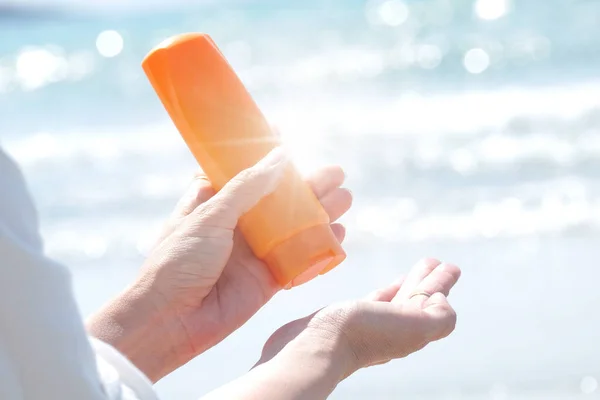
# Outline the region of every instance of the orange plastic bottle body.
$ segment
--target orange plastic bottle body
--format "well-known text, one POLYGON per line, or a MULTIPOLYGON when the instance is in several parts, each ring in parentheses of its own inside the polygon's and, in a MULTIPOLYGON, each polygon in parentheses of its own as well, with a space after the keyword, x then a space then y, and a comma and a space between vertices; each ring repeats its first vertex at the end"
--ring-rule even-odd
MULTIPOLYGON (((216 189, 220 190, 226 183, 241 171, 255 164, 280 143, 258 107, 233 70, 209 36, 204 34, 185 34, 169 39, 151 51, 142 63, 145 72, 171 118, 200 165, 216 189)), ((345 259, 345 254, 330 228, 328 216, 313 193, 294 167, 290 166, 275 192, 266 197, 240 219, 239 227, 256 256, 264 260, 280 285, 287 287, 299 285, 333 268, 345 259)))

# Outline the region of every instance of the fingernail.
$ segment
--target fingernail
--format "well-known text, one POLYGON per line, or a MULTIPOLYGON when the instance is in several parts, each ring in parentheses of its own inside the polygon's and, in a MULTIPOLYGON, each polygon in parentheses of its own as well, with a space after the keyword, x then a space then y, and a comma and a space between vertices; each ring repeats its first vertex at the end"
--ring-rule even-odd
POLYGON ((262 167, 269 168, 274 167, 282 163, 286 163, 289 161, 288 157, 286 153, 282 147, 276 147, 267 154, 258 164, 262 167))
POLYGON ((287 154, 282 147, 275 147, 260 163, 262 168, 264 168, 265 172, 269 171, 269 174, 272 175, 274 180, 278 181, 281 176, 283 175, 286 168, 290 161, 290 159, 287 154))
POLYGON ((256 165, 262 170, 265 175, 269 177, 269 181, 264 188, 264 195, 271 193, 278 185, 286 170, 286 167, 290 160, 286 152, 280 147, 276 147, 256 165))

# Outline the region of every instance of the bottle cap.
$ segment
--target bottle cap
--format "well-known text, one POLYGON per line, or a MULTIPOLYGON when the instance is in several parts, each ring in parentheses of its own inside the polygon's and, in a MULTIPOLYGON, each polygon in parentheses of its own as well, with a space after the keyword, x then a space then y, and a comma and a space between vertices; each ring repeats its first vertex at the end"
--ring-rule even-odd
POLYGON ((330 227, 329 224, 321 224, 301 231, 277 245, 268 253, 264 259, 276 280, 281 286, 287 289, 298 286, 311 280, 318 275, 326 273, 342 262, 346 257, 345 253, 330 227))

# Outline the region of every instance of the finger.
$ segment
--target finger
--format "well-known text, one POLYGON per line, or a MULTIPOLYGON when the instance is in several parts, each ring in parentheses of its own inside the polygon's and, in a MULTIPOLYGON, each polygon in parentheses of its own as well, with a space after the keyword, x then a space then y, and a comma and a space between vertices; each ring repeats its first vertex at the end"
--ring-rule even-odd
POLYGON ((160 235, 155 240, 155 246, 162 242, 166 237, 170 235, 187 215, 188 215, 201 204, 205 202, 212 197, 215 193, 210 182, 201 170, 195 173, 194 178, 186 190, 183 196, 180 198, 175 207, 161 231, 160 235))
POLYGON ((392 301, 393 302, 400 302, 408 300, 411 295, 415 293, 415 290, 420 283, 424 279, 440 264, 440 261, 432 258, 426 258, 417 263, 408 274, 404 283, 392 301))
POLYGON ((327 166, 329 167, 322 168, 308 176, 305 181, 309 184, 317 198, 321 198, 334 189, 340 187, 343 183, 345 179, 345 174, 342 168, 338 166, 327 166))
POLYGON ((342 243, 345 239, 346 231, 345 227, 341 224, 336 223, 331 225, 331 228, 336 238, 337 238, 338 242, 342 243))
POLYGON ((202 171, 198 171, 195 175, 184 195, 178 202, 172 214, 172 217, 179 218, 187 216, 197 207, 201 204, 207 201, 216 193, 207 177, 202 171))
POLYGON ((338 188, 333 190, 321 198, 320 201, 324 209, 329 216, 331 222, 334 222, 347 212, 350 208, 352 204, 353 199, 352 194, 349 190, 342 188, 338 188))
POLYGON ((430 298, 425 301, 424 306, 424 311, 430 316, 430 320, 433 325, 431 340, 439 340, 446 337, 454 331, 456 325, 457 317, 455 310, 451 306, 443 293, 438 292, 433 294, 430 298))
POLYGON ((366 298, 366 300, 373 301, 390 302, 394 297, 397 293, 401 287, 403 283, 405 278, 401 276, 401 278, 394 282, 390 285, 386 287, 377 290, 369 294, 366 298))
POLYGON ((442 263, 437 266, 429 275, 422 280, 413 293, 423 293, 413 297, 410 300, 411 304, 421 306, 431 298, 424 293, 432 295, 436 293, 440 293, 447 296, 460 277, 461 272, 459 268, 452 264, 442 263))
POLYGON ((207 219, 213 220, 212 226, 233 230, 237 224, 239 218, 258 203, 261 199, 274 191, 280 182, 289 163, 289 159, 284 151, 280 148, 276 148, 255 165, 241 172, 232 179, 214 196, 201 207, 196 208, 195 212, 207 219))

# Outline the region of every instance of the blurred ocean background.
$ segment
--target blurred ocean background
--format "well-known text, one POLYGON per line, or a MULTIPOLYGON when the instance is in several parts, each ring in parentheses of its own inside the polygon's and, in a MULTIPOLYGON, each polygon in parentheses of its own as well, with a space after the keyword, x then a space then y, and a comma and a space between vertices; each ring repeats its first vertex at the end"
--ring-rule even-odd
POLYGON ((340 385, 331 399, 561 399, 600 398, 600 269, 600 1, 590 0, 378 0, 114 1, 0 1, 0 144, 21 164, 38 206, 48 254, 71 267, 82 312, 89 314, 134 278, 154 233, 167 216, 197 167, 139 67, 144 54, 169 35, 197 30, 212 34, 269 119, 279 127, 300 168, 306 171, 331 162, 345 166, 356 205, 346 218, 348 260, 337 270, 293 291, 281 293, 242 329, 156 386, 164 399, 194 399, 245 372, 257 359, 265 339, 279 326, 334 301, 360 296, 397 278, 422 256, 433 256, 461 265, 464 276, 451 297, 460 318, 454 335, 406 359, 360 372, 340 385))

